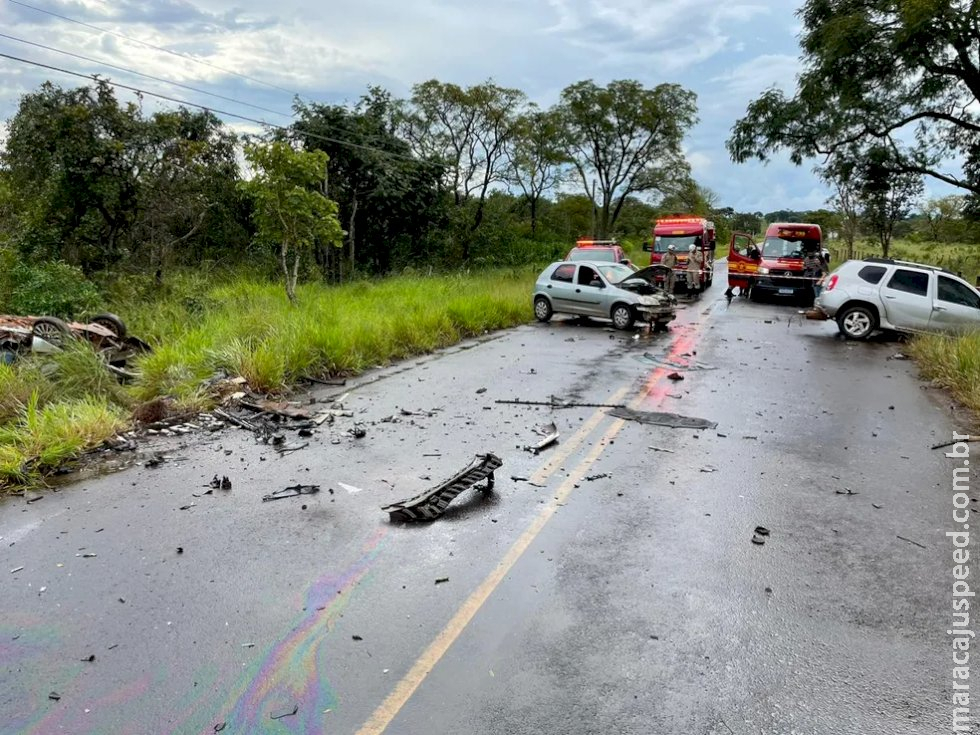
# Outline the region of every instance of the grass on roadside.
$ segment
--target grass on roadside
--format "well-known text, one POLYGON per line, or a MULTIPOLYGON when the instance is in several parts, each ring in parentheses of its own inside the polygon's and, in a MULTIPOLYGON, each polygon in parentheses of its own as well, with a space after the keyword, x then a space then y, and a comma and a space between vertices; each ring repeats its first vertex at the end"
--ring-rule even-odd
POLYGON ((205 408, 210 400, 201 383, 221 373, 245 377, 253 391, 282 392, 303 376, 354 375, 372 367, 451 345, 464 338, 531 320, 530 290, 537 267, 421 277, 408 275, 331 287, 313 283, 299 287, 299 304, 289 304, 282 285, 237 276, 216 284, 199 275, 181 274, 169 288, 121 297, 111 306, 126 319, 129 331, 153 343, 155 350, 140 361, 141 378, 132 386, 120 387, 96 354, 85 345, 76 345, 54 356, 22 360, 13 366, 0 365, 0 489, 37 483, 48 472, 126 427, 137 403, 169 395, 180 407, 205 408))
POLYGON ((910 353, 917 361, 924 376, 932 380, 950 391, 956 399, 975 412, 980 415, 980 332, 964 336, 954 337, 943 335, 924 335, 912 339, 909 346, 910 353))

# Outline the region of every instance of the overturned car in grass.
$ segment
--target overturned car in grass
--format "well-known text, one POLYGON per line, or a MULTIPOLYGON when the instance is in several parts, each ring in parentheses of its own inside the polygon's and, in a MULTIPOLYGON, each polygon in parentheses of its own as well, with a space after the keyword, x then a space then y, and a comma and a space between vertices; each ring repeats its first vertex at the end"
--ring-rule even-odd
POLYGON ((554 262, 539 275, 534 288, 533 305, 535 316, 539 321, 548 322, 554 313, 560 313, 610 319, 617 329, 630 329, 637 321, 648 323, 654 330, 664 330, 676 315, 676 298, 657 285, 657 276, 668 270, 664 266, 654 265, 635 271, 624 264, 592 261, 554 262))
POLYGON ((104 313, 96 316, 87 322, 67 322, 53 316, 22 316, 0 315, 0 363, 10 364, 24 354, 40 354, 57 352, 74 340, 91 345, 106 361, 107 365, 116 372, 123 373, 127 360, 139 354, 150 351, 149 345, 139 338, 129 335, 123 321, 114 314, 104 313))

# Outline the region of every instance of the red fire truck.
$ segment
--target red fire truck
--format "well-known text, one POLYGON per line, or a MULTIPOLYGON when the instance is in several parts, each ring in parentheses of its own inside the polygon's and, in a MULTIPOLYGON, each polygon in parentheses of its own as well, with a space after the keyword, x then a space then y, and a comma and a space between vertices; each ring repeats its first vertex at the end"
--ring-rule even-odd
POLYGON ((762 294, 806 298, 812 294, 812 281, 803 277, 803 258, 807 253, 822 252, 822 233, 819 225, 808 223, 772 223, 767 229, 764 241, 757 246, 749 235, 737 233, 732 236, 728 261, 729 289, 739 286, 741 295, 762 294))
POLYGON ((694 216, 673 216, 656 220, 653 231, 653 243, 644 243, 643 249, 651 253, 651 265, 660 263, 669 246, 674 245, 678 260, 676 285, 685 284, 685 278, 681 273, 686 273, 689 249, 692 244, 701 252, 703 263, 700 275, 700 286, 701 290, 711 286, 713 279, 713 263, 716 246, 715 224, 706 218, 694 216))

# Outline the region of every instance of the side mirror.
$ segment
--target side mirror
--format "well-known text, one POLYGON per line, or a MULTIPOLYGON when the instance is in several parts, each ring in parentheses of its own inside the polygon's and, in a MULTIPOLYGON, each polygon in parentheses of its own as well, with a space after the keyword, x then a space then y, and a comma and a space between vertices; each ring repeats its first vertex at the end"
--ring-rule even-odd
POLYGON ((648 241, 644 241, 642 245, 642 250, 645 252, 652 252, 652 250, 651 243, 648 241))
POLYGON ((630 261, 628 258, 624 258, 619 261, 619 262, 624 265, 630 265, 630 261))

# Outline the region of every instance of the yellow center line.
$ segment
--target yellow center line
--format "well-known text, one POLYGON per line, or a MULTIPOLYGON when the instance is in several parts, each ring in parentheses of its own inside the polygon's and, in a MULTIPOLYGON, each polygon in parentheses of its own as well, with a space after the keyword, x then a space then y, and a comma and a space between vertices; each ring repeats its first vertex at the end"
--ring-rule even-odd
MULTIPOLYGON (((610 440, 616 436, 625 422, 621 419, 616 419, 598 442, 558 488, 553 501, 545 506, 507 552, 494 569, 466 600, 447 624, 363 726, 357 731, 357 735, 380 735, 463 631, 492 593, 503 580, 557 510, 566 501, 578 480, 599 457, 610 440)), ((596 425, 606 415, 603 411, 590 418, 596 425)), ((617 392, 611 402, 615 402, 627 392, 627 387, 617 392)))

